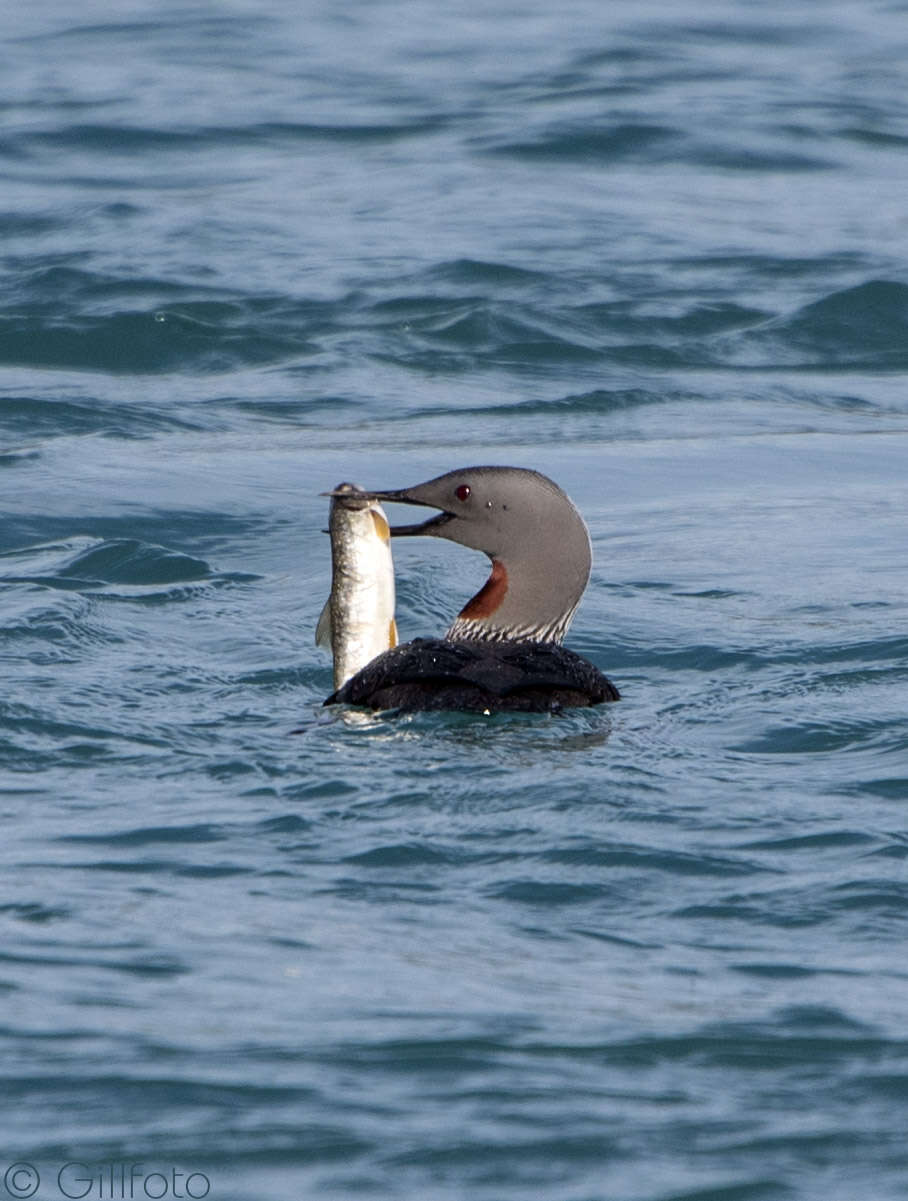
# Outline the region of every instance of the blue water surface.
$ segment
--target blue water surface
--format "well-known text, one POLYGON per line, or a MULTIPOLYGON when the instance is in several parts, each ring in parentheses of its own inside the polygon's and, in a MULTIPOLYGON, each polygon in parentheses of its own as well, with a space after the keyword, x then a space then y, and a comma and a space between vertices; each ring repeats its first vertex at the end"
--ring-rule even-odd
MULTIPOLYGON (((908 1191, 908 835, 908 242, 908 4, 823 1, 426 3, 352 0, 346 4, 48 1, 6 11, 0 55, 0 805, 4 831, 0 885, 0 1196, 298 1201, 896 1201, 908 1191), (454 467, 490 461, 536 467, 567 488, 588 521, 596 555, 592 582, 567 640, 618 683, 621 704, 557 717, 447 714, 353 718, 321 709, 332 669, 313 632, 330 583, 324 491, 343 479, 400 488, 454 467)), ((395 544, 402 636, 437 635, 486 575, 482 556, 436 539, 395 544)))

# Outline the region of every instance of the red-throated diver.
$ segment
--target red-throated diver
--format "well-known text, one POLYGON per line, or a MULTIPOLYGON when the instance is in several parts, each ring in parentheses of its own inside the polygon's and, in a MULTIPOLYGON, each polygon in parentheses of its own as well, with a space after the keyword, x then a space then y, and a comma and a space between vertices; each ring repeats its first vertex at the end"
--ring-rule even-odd
POLYGON ((619 700, 618 690, 592 663, 560 645, 590 577, 591 549, 586 525, 568 496, 552 481, 536 471, 511 467, 483 466, 457 470, 407 489, 367 493, 372 499, 438 508, 439 514, 420 524, 391 527, 392 537, 422 534, 446 538, 486 553, 493 563, 489 580, 463 608, 442 639, 417 639, 380 654, 327 699, 324 704, 345 703, 377 709, 499 711, 547 711, 619 700))

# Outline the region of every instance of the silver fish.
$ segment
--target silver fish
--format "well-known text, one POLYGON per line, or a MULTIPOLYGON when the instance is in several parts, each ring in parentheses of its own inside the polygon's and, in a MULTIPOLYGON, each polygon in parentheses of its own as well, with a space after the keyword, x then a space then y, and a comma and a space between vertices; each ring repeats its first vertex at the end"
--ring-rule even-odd
POLYGON ((356 484, 342 483, 326 495, 331 495, 329 526, 332 555, 332 588, 317 624, 316 643, 331 650, 334 658, 334 687, 338 688, 376 656, 398 644, 395 618, 395 589, 389 525, 381 505, 356 484))

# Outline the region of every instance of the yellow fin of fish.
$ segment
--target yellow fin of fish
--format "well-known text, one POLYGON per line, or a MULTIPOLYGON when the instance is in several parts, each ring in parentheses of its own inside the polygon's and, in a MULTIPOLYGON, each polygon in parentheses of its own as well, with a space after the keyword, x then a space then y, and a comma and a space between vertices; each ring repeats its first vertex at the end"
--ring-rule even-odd
POLYGON ((332 648, 332 625, 330 605, 332 600, 329 594, 319 617, 316 629, 315 639, 316 645, 324 648, 330 651, 332 648))
POLYGON ((397 646, 399 641, 396 620, 392 617, 389 627, 389 648, 393 648, 397 646))
POLYGON ((380 539, 387 543, 390 541, 390 528, 388 522, 382 514, 372 510, 371 514, 375 528, 376 533, 380 539))

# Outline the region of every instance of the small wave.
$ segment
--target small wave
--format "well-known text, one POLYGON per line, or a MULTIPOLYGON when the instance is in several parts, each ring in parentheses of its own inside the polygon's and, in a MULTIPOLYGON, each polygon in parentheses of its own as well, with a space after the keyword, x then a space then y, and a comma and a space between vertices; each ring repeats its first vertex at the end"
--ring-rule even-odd
POLYGON ((67 907, 47 904, 39 901, 31 902, 21 901, 0 905, 0 918, 25 922, 32 924, 41 925, 66 919, 71 916, 72 910, 67 907))
MULTIPOLYGON (((128 439, 148 438, 162 431, 203 429, 205 424, 196 420, 182 408, 179 414, 159 407, 142 406, 130 402, 110 401, 95 397, 83 400, 55 396, 51 398, 15 395, 4 398, 0 427, 14 434, 37 438, 91 434, 128 439)), ((28 454, 37 458, 38 451, 3 452, 11 466, 28 454)))
POLYGON ((633 389, 594 389, 590 392, 545 398, 517 399, 505 402, 444 407, 440 406, 408 412, 401 415, 401 420, 413 420, 422 417, 451 415, 459 417, 472 416, 479 417, 509 415, 518 417, 554 416, 562 422, 574 417, 581 420, 591 415, 606 415, 617 411, 632 410, 644 405, 665 403, 665 393, 633 389))
POLYGON ((652 847, 590 844, 573 847, 556 848, 542 853, 543 861, 563 864, 574 867, 602 867, 614 869, 653 870, 681 876, 713 876, 725 878, 749 875, 767 870, 763 864, 738 858, 723 857, 702 853, 685 853, 652 847))
POLYGON ((376 350, 380 357, 411 363, 430 354, 441 357, 447 354, 452 367, 466 367, 479 361, 532 369, 541 364, 553 363, 566 365, 598 361, 602 357, 604 347, 596 345, 596 339, 568 316, 541 313, 528 306, 517 307, 490 299, 472 298, 413 300, 406 318, 405 341, 400 338, 402 316, 399 310, 395 314, 394 337, 376 350))
POLYGON ((843 137, 873 148, 891 149, 903 152, 908 146, 908 136, 888 130, 876 128, 870 128, 866 125, 843 127, 839 132, 839 136, 843 137))
POLYGON ((683 156, 685 162, 698 166, 735 172, 797 173, 832 170, 837 164, 830 157, 783 149, 777 146, 763 148, 758 144, 741 146, 730 142, 708 141, 687 148, 683 156))
POLYGON ((334 330, 344 303, 284 296, 236 293, 152 278, 135 279, 85 270, 70 263, 51 263, 15 273, 4 285, 9 311, 0 318, 0 363, 47 368, 59 367, 116 373, 212 372, 279 362, 310 354, 317 348, 311 338, 334 330))
POLYGON ((885 365, 887 357, 893 357, 899 366, 908 362, 908 284, 877 279, 833 294, 805 307, 783 323, 784 335, 796 344, 833 350, 838 358, 857 356, 866 362, 869 351, 872 357, 883 356, 877 365, 885 365))
POLYGON ((0 468, 12 468, 25 465, 41 457, 41 451, 31 447, 23 447, 18 449, 8 450, 0 450, 0 468))
POLYGON ((417 120, 396 122, 260 122, 244 125, 168 127, 105 123, 77 123, 51 129, 28 130, 8 140, 8 154, 28 157, 50 150, 56 152, 75 151, 81 158, 87 155, 141 156, 177 152, 186 154, 209 153, 222 149, 271 145, 290 142, 334 142, 340 144, 387 144, 402 139, 436 132, 444 123, 438 118, 421 117, 417 120))
POLYGON ((109 584, 164 585, 208 579, 212 574, 207 562, 166 548, 128 539, 107 541, 85 537, 68 541, 0 554, 0 577, 9 582, 33 582, 52 587, 96 589, 109 584), (14 571, 3 571, 4 566, 12 567, 14 571))
POLYGON ((151 373, 171 370, 224 371, 237 366, 272 362, 294 357, 312 349, 304 338, 275 332, 273 328, 251 326, 236 319, 238 315, 200 311, 190 312, 172 309, 149 312, 120 312, 103 316, 68 316, 64 324, 58 318, 14 317, 0 318, 0 362, 39 367, 62 367, 118 373, 151 373))
POLYGON ((791 315, 774 319, 736 336, 722 345, 730 360, 741 364, 783 366, 802 365, 818 369, 905 370, 908 365, 908 285, 888 280, 874 280, 830 294, 801 308, 791 315))
POLYGON ((193 825, 184 826, 138 827, 133 829, 111 833, 87 834, 71 834, 60 836, 58 841, 66 843, 95 844, 111 847, 140 847, 164 844, 186 844, 209 843, 220 841, 227 836, 222 828, 211 823, 198 823, 193 825))
POLYGON ((60 577, 98 580, 104 583, 121 583, 141 585, 171 584, 181 582, 195 582, 209 577, 212 573, 206 562, 185 554, 134 540, 106 542, 81 554, 59 572, 60 577))
POLYGON ((543 272, 520 266, 500 262, 461 258, 440 263, 427 269, 424 276, 427 280, 460 286, 473 287, 480 285, 491 288, 536 286, 541 282, 551 282, 552 277, 543 272))
POLYGON ((623 122, 597 129, 572 125, 556 126, 531 139, 503 143, 487 147, 488 152, 531 161, 558 161, 563 160, 592 163, 605 163, 638 158, 651 159, 680 135, 678 130, 665 126, 631 122, 623 122))
POLYGON ((0 237, 7 239, 19 237, 31 237, 43 235, 60 228, 65 224, 62 219, 48 215, 9 211, 2 211, 0 215, 0 237))
POLYGON ((732 330, 745 329, 765 321, 768 315, 765 310, 756 309, 731 301, 711 303, 694 303, 688 307, 674 306, 681 311, 659 312, 638 302, 623 300, 604 303, 598 302, 581 305, 572 314, 583 321, 587 327, 600 333, 625 337, 629 334, 649 338, 658 333, 674 340, 706 337, 732 330))

